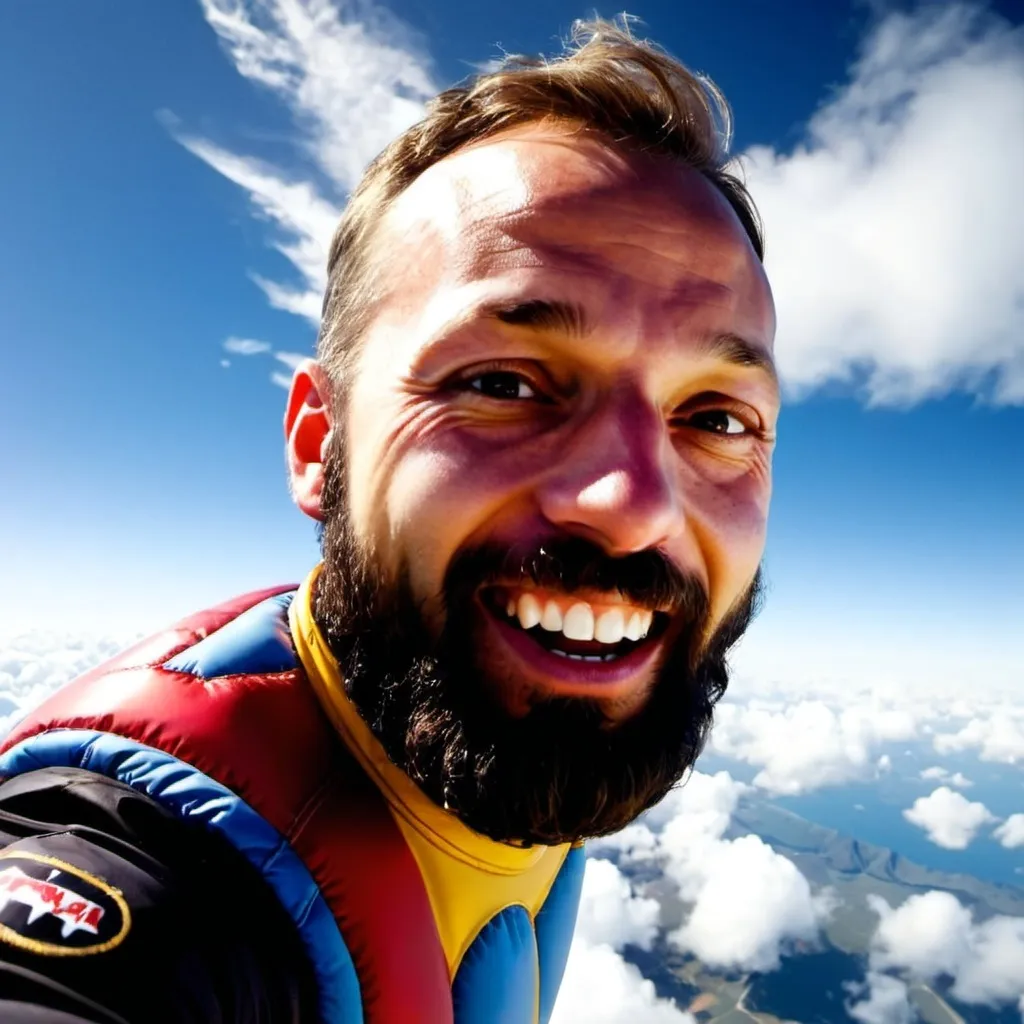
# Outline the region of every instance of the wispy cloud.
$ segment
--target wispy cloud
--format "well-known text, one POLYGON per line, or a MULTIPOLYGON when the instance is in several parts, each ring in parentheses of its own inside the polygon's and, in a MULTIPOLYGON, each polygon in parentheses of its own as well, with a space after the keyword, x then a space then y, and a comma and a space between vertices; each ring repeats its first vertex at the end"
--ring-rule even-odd
POLYGON ((278 351, 274 353, 274 357, 292 370, 296 369, 301 362, 309 357, 301 353, 285 351, 278 351))
MULTIPOLYGON (((970 6, 952 5, 886 15, 865 43, 846 83, 809 121, 805 143, 788 153, 757 146, 741 157, 768 230, 768 264, 779 308, 778 358, 789 392, 798 395, 836 380, 861 386, 870 403, 907 404, 960 388, 997 402, 1024 403, 1024 208, 1014 199, 1024 172, 1024 135, 1014 128, 1024 122, 1024 32, 970 6)), ((177 128, 178 137, 190 150, 249 193, 256 214, 272 224, 272 244, 295 265, 298 281, 281 281, 252 273, 272 305, 318 322, 327 248, 345 197, 373 156, 422 113, 424 102, 438 90, 423 43, 382 6, 348 0, 202 0, 203 12, 239 73, 274 95, 291 112, 296 129, 296 169, 285 170, 177 128)))
POLYGON ((257 273, 250 274, 273 306, 318 322, 329 243, 346 195, 359 179, 367 163, 397 134, 421 116, 425 101, 439 90, 430 74, 430 60, 413 32, 385 9, 359 0, 341 0, 336 5, 324 0, 201 0, 203 12, 237 71, 284 103, 296 125, 296 165, 307 164, 305 171, 277 167, 256 156, 236 153, 223 145, 177 128, 176 135, 188 149, 247 192, 257 215, 273 224, 272 245, 295 266, 299 280, 282 282, 257 273))
POLYGON ((223 346, 226 351, 238 355, 247 356, 264 353, 270 351, 271 347, 270 343, 252 339, 232 337, 226 340, 223 346))

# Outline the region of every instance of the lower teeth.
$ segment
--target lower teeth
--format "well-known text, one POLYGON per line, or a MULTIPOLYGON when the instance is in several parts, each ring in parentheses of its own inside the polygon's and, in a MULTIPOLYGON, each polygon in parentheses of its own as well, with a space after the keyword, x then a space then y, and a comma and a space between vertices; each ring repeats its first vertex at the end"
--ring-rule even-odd
POLYGON ((562 657, 580 661, 593 662, 608 662, 617 659, 618 655, 612 653, 604 655, 582 655, 565 652, 556 648, 549 648, 550 652, 562 657))

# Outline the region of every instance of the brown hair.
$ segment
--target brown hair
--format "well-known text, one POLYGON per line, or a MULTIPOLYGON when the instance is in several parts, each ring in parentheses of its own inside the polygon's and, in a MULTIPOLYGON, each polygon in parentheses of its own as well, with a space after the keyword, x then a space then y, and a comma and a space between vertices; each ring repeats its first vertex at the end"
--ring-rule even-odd
POLYGON ((429 105, 425 117, 398 137, 370 165, 351 196, 332 241, 317 354, 333 385, 343 391, 356 345, 375 305, 371 253, 374 227, 390 204, 427 168, 464 146, 526 124, 553 121, 600 134, 613 144, 674 157, 703 174, 728 200, 745 229, 760 260, 764 256, 761 220, 743 182, 727 169, 732 115, 723 94, 708 78, 694 73, 649 42, 635 40, 624 15, 614 23, 599 19, 577 22, 563 55, 553 60, 508 55, 497 68, 439 94, 429 105))

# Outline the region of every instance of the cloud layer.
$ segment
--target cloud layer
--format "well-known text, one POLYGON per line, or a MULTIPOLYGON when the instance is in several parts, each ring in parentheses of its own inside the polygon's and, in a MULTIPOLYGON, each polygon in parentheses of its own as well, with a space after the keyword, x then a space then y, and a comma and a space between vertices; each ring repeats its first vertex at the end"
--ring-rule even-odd
POLYGON ((710 750, 760 768, 754 783, 770 792, 789 795, 870 776, 887 762, 879 762, 879 748, 883 743, 914 738, 918 725, 910 710, 866 702, 838 709, 820 699, 790 700, 781 702, 753 701, 746 703, 724 703, 718 709, 710 750))

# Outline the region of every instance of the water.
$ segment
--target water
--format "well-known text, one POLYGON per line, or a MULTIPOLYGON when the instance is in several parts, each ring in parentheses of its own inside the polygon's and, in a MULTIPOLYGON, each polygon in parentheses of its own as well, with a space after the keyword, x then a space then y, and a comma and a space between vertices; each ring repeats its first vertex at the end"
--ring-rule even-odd
POLYGON ((850 1019, 844 1007, 850 996, 844 988, 844 984, 864 982, 865 964, 861 958, 831 948, 824 951, 784 958, 778 971, 754 976, 744 1004, 748 1010, 766 1012, 787 1020, 798 1021, 802 1024, 849 1024, 850 1019))
MULTIPOLYGON (((1019 765, 987 764, 970 755, 937 755, 927 746, 889 748, 894 770, 874 780, 826 787, 796 796, 765 796, 771 802, 815 823, 860 840, 894 850, 912 862, 937 871, 968 874, 979 879, 1024 887, 1024 849, 1003 848, 991 835, 998 822, 981 827, 966 850, 949 850, 932 843, 925 832, 902 817, 904 811, 943 782, 919 779, 921 769, 938 763, 952 771, 961 771, 975 784, 961 791, 967 800, 983 803, 995 815, 1001 818, 1024 811, 1024 769, 1019 765)), ((741 781, 751 781, 757 770, 720 757, 702 757, 700 768, 705 772, 724 768, 741 781)))

